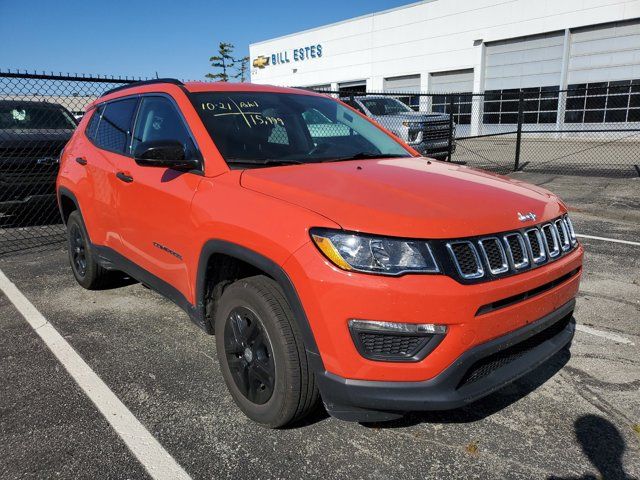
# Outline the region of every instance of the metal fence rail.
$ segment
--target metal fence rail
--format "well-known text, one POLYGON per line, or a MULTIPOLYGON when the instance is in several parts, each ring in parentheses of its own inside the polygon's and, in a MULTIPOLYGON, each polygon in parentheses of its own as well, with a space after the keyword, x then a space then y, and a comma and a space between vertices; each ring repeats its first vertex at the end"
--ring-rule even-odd
MULTIPOLYGON (((592 175, 624 177, 640 176, 640 82, 630 81, 606 86, 580 86, 564 91, 547 87, 484 93, 369 92, 346 90, 321 92, 340 98, 376 121, 425 155, 500 173, 507 173, 518 170, 588 176, 592 175)), ((55 198, 55 183, 61 151, 87 106, 107 90, 142 78, 94 76, 0 71, 0 256, 25 250, 49 248, 63 242, 64 234, 55 198)))
POLYGON ((339 98, 380 123, 426 156, 436 156, 450 161, 504 174, 515 171, 526 171, 585 176, 634 177, 640 175, 640 83, 620 82, 613 86, 576 88, 565 90, 539 88, 497 92, 469 93, 380 92, 344 90, 335 91, 321 90, 315 91, 339 98), (449 137, 442 130, 441 138, 450 138, 444 153, 435 142, 424 141, 427 135, 439 126, 443 128, 447 122, 454 124, 448 131, 449 137))
POLYGON ((86 106, 110 88, 136 80, 132 78, 92 77, 75 75, 17 72, 0 72, 0 256, 20 251, 47 249, 60 244, 64 239, 64 233, 55 197, 55 183, 61 151, 74 130, 77 121, 83 114, 86 106))

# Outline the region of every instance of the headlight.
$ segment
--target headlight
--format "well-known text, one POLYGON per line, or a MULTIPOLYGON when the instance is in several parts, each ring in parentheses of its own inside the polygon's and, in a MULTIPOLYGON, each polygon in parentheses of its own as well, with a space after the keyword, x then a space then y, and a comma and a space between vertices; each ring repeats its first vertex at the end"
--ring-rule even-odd
POLYGON ((315 244, 326 257, 334 264, 344 270, 390 275, 399 275, 405 273, 438 273, 439 269, 429 246, 427 242, 418 240, 403 240, 392 238, 325 229, 311 229, 311 236, 315 244))

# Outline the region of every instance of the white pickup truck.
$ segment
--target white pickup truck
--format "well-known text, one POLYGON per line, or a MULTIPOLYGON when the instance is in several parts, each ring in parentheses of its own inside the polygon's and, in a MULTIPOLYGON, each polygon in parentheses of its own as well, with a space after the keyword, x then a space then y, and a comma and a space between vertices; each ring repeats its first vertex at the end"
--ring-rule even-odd
MULTIPOLYGON (((373 119, 425 156, 440 159, 449 156, 449 141, 450 115, 442 113, 430 113, 416 112, 400 101, 392 97, 380 95, 368 95, 342 98, 341 100, 365 115, 373 119)), ((455 152, 455 123, 451 138, 451 153, 455 152)))

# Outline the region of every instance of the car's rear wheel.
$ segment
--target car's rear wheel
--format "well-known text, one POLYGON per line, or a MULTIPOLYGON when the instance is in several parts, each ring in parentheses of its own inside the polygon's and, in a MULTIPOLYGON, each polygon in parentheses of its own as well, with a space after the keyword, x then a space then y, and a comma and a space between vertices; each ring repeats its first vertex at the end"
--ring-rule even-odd
POLYGON ((97 289, 106 287, 111 279, 111 272, 103 268, 95 261, 92 253, 90 241, 80 213, 76 210, 71 213, 67 221, 67 243, 69 259, 74 277, 81 286, 87 289, 97 289))
POLYGON ((303 342, 296 327, 291 309, 282 291, 276 282, 265 276, 256 276, 237 281, 226 288, 219 301, 215 317, 215 323, 217 354, 224 379, 230 392, 240 409, 251 419, 263 425, 274 428, 281 427, 302 418, 312 410, 317 402, 318 392, 313 374, 309 367, 303 342))

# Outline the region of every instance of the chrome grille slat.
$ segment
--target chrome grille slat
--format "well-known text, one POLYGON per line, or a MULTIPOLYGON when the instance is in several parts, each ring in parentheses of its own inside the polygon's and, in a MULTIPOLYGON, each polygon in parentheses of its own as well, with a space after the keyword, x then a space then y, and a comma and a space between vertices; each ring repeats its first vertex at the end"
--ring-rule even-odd
POLYGON ((532 257, 532 261, 536 264, 542 263, 546 261, 547 257, 546 250, 543 241, 541 231, 537 228, 533 228, 525 231, 525 238, 529 248, 532 257))
POLYGON ((568 251, 571 247, 568 230, 563 219, 559 219, 554 222, 554 226, 555 226, 558 233, 559 242, 561 247, 563 251, 568 251))
POLYGON ((495 275, 507 272, 509 268, 507 257, 501 242, 497 237, 487 237, 478 241, 479 246, 490 272, 495 275), (496 253, 500 257, 496 258, 496 253))
POLYGON ((481 260, 475 247, 471 241, 456 241, 447 243, 446 246, 450 253, 459 274, 465 279, 476 279, 484 276, 484 271, 481 260), (475 269, 473 268, 475 262, 475 269))
POLYGON ((547 253, 549 257, 553 258, 559 255, 561 251, 558 239, 558 235, 556 230, 553 224, 549 223, 542 226, 542 232, 544 236, 545 240, 545 244, 547 248, 547 253))
POLYGON ((517 270, 527 267, 529 264, 529 257, 527 248, 521 234, 519 233, 512 233, 506 235, 503 237, 506 250, 512 266, 517 270))

